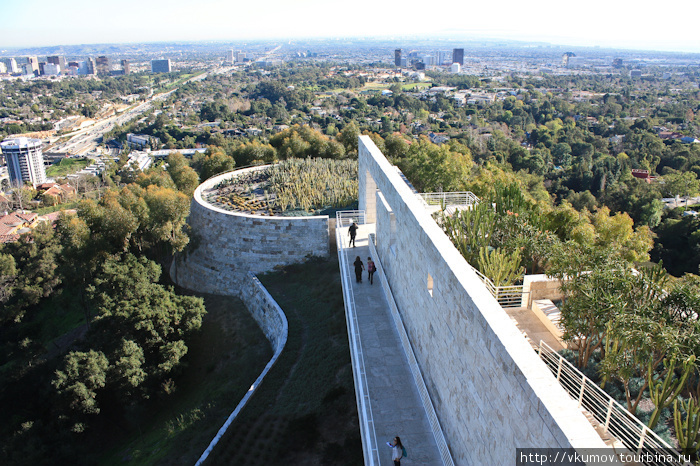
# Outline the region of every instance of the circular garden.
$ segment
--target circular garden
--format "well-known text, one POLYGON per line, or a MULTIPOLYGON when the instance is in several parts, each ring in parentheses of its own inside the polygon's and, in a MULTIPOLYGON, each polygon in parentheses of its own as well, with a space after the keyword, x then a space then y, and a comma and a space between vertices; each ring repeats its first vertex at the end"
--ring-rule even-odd
POLYGON ((241 171, 202 192, 203 199, 208 203, 221 209, 256 215, 281 216, 296 216, 317 215, 329 210, 347 207, 355 203, 358 197, 357 160, 341 160, 314 158, 306 159, 289 159, 273 165, 264 166, 257 170, 249 170, 241 171))

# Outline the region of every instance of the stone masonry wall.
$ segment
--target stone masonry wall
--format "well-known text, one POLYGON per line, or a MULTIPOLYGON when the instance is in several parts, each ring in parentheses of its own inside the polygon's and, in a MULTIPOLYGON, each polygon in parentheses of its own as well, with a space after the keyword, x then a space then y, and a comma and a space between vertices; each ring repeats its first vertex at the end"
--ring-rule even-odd
POLYGON ((216 176, 202 183, 195 191, 188 220, 192 233, 194 247, 188 249, 186 254, 178 256, 171 267, 170 272, 173 281, 186 288, 203 292, 239 296, 248 272, 256 274, 272 270, 276 267, 304 261, 309 256, 328 257, 329 251, 328 216, 292 217, 250 215, 221 209, 206 203, 202 198, 202 191, 244 171, 257 170, 265 167, 253 167, 216 176))
POLYGON ((368 137, 362 135, 359 142, 360 209, 367 209, 367 219, 376 219, 377 250, 453 457, 456 465, 515 464, 516 447, 604 447, 603 442, 570 398, 559 385, 508 317, 402 179, 368 137))
POLYGON ((272 345, 273 351, 277 351, 280 346, 284 346, 286 342, 288 330, 288 325, 287 320, 282 310, 274 299, 258 279, 252 273, 248 273, 247 278, 244 282, 240 295, 241 299, 262 330, 272 345))
POLYGON ((520 307, 531 308, 533 301, 541 299, 549 299, 553 301, 558 299, 562 299, 563 295, 560 288, 561 284, 559 280, 544 274, 537 274, 533 275, 525 275, 523 285, 523 294, 520 307))

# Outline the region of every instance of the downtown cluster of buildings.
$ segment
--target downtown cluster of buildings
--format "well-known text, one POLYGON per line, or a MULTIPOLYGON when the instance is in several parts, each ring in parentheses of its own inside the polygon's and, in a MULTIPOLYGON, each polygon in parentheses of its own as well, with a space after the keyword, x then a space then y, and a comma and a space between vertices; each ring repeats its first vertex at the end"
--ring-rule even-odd
MULTIPOLYGON (((131 71, 130 60, 124 59, 115 62, 107 56, 90 57, 85 60, 74 60, 68 61, 63 55, 53 55, 41 60, 36 56, 14 57, 7 57, 0 59, 0 74, 7 74, 15 76, 51 76, 66 75, 70 76, 89 75, 111 76, 128 75, 131 71)), ((172 71, 172 64, 170 59, 156 59, 151 61, 151 73, 167 73, 172 71)))
POLYGON ((226 55, 225 62, 228 65, 239 64, 245 61, 247 57, 245 52, 239 51, 229 50, 226 55))
POLYGON ((454 48, 452 53, 445 51, 439 51, 435 53, 426 53, 415 51, 411 51, 404 55, 402 49, 396 49, 394 56, 394 63, 397 68, 406 68, 411 67, 420 70, 436 66, 442 66, 449 65, 451 72, 460 72, 461 68, 464 64, 464 48, 454 48))

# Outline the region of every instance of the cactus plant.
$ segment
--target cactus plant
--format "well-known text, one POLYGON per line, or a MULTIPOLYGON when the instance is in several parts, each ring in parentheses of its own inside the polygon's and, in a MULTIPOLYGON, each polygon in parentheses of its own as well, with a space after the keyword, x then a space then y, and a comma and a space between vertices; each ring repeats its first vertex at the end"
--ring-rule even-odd
POLYGON ((693 458, 697 458, 697 445, 700 432, 700 407, 692 396, 686 401, 677 399, 673 401, 674 412, 673 417, 676 436, 679 445, 683 453, 689 455, 693 458), (685 412, 685 417, 682 416, 685 412))

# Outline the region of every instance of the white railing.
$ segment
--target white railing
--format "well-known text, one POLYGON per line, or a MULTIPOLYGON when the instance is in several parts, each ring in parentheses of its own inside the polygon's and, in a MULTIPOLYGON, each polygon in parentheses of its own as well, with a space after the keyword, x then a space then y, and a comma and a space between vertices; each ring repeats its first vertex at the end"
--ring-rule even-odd
POLYGON ((428 205, 448 206, 449 205, 468 206, 480 203, 479 202, 479 198, 471 192, 435 192, 431 193, 419 193, 418 196, 428 205))
POLYGON ((484 284, 488 290, 497 301, 502 308, 511 308, 520 307, 522 299, 523 289, 523 285, 500 286, 496 286, 490 279, 475 268, 471 267, 484 284))
POLYGON ((350 210, 348 211, 336 211, 336 228, 339 228, 349 226, 354 222, 360 225, 365 224, 365 210, 350 210))
MULTIPOLYGON (((540 357, 555 376, 557 380, 573 399, 578 401, 578 406, 590 413, 593 417, 607 433, 619 441, 632 453, 663 453, 675 458, 682 457, 674 449, 598 386, 544 342, 541 340, 538 351, 540 357)), ((650 462, 644 464, 684 465, 689 464, 677 461, 665 461, 660 463, 650 462)))
POLYGON ((376 274, 380 281, 388 304, 405 353, 415 382, 438 448, 442 459, 444 466, 454 466, 454 462, 450 452, 435 410, 405 328, 386 276, 383 272, 383 267, 375 245, 375 235, 370 233, 369 240, 370 256, 374 258, 378 273, 376 274))
POLYGON ((336 215, 336 237, 343 292, 346 319, 353 372, 355 389, 365 466, 380 466, 380 462, 377 442, 366 374, 365 365, 355 307, 352 285, 350 278, 350 267, 347 255, 345 242, 347 235, 341 234, 341 227, 349 225, 354 221, 359 224, 364 224, 364 211, 338 211, 336 215))

